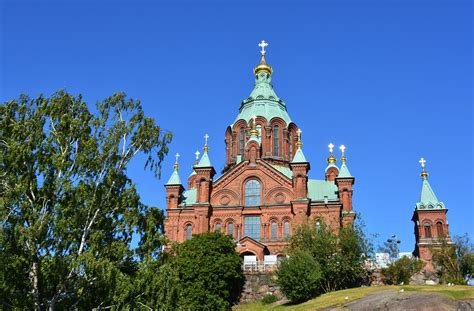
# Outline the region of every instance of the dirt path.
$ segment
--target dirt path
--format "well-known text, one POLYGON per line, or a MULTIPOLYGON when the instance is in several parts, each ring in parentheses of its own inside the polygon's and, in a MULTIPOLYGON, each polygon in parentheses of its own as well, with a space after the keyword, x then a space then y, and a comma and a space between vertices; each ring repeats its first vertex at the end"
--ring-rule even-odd
POLYGON ((351 302, 341 307, 324 309, 327 310, 365 310, 423 310, 430 311, 453 310, 474 310, 474 300, 466 301, 456 301, 448 297, 440 295, 428 293, 400 292, 390 290, 377 292, 356 301, 351 302))

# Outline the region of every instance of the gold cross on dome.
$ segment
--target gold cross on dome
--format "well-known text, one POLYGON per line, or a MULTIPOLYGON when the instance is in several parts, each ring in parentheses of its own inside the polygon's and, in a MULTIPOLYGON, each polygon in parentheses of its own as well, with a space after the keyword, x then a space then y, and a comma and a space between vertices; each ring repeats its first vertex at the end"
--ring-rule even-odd
POLYGON ((258 45, 260 48, 261 46, 261 52, 262 56, 265 55, 266 51, 265 52, 265 47, 269 45, 267 44, 269 43, 265 42, 265 40, 262 40, 258 45))
POLYGON ((419 162, 421 165, 422 169, 426 168, 425 167, 426 161, 423 157, 419 160, 419 162))

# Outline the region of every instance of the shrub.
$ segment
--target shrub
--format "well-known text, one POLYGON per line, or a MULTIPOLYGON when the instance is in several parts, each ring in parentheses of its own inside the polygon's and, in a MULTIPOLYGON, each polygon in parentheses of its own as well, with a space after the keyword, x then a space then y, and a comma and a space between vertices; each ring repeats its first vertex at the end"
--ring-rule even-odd
POLYGON ((402 283, 408 284, 412 275, 421 270, 423 266, 422 262, 416 258, 403 257, 390 264, 387 268, 383 268, 381 272, 385 279, 388 284, 398 284, 402 283))
POLYGON ((242 279, 241 258, 235 250, 235 245, 229 236, 216 232, 197 234, 190 240, 176 246, 175 252, 176 256, 171 258, 162 268, 158 276, 162 287, 158 293, 158 310, 228 310, 235 299, 242 279))
POLYGON ((278 297, 272 294, 268 294, 264 295, 261 301, 263 305, 265 305, 273 303, 277 301, 278 301, 278 297))
POLYGON ((357 224, 342 228, 339 232, 335 232, 332 228, 322 223, 318 230, 312 226, 304 225, 298 227, 292 237, 290 243, 290 251, 301 250, 309 253, 319 265, 322 275, 322 279, 320 283, 320 292, 327 292, 357 286, 359 286, 367 276, 367 272, 364 265, 367 258, 372 251, 372 246, 366 238, 361 225, 357 224))
POLYGON ((280 286, 283 293, 290 301, 294 303, 301 302, 313 297, 316 293, 319 287, 321 278, 321 271, 318 263, 308 252, 297 250, 289 254, 289 258, 282 261, 277 273, 278 278, 277 283, 280 286))

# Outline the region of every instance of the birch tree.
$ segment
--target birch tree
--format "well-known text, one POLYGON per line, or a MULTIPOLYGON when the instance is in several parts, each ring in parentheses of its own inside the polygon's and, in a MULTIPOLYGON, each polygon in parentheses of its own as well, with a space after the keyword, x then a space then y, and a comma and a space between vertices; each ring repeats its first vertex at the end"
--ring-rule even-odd
POLYGON ((155 256, 160 246, 162 219, 161 210, 145 206, 141 201, 133 182, 127 175, 127 167, 131 160, 141 153, 145 167, 159 177, 161 164, 167 152, 172 136, 170 132, 164 131, 150 118, 145 116, 140 102, 128 98, 121 92, 98 102, 92 110, 80 96, 75 97, 62 90, 47 98, 42 96, 32 99, 24 96, 0 105, 0 305, 11 308, 42 310, 67 309, 74 308, 87 309, 112 307, 117 302, 135 301, 138 290, 133 288, 133 277, 137 274, 140 258, 155 256), (137 249, 131 247, 133 233, 142 238, 137 249), (155 220, 152 224, 147 218, 155 220))

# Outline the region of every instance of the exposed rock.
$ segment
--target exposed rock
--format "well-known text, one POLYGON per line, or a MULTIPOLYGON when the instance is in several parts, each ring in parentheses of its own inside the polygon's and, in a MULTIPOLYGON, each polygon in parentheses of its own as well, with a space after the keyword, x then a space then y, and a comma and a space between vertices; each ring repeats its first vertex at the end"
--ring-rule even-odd
POLYGON ((261 300, 265 294, 272 294, 282 299, 282 294, 278 285, 276 285, 276 276, 274 273, 262 272, 257 273, 245 273, 244 275, 245 281, 243 286, 239 303, 242 304, 261 300))

